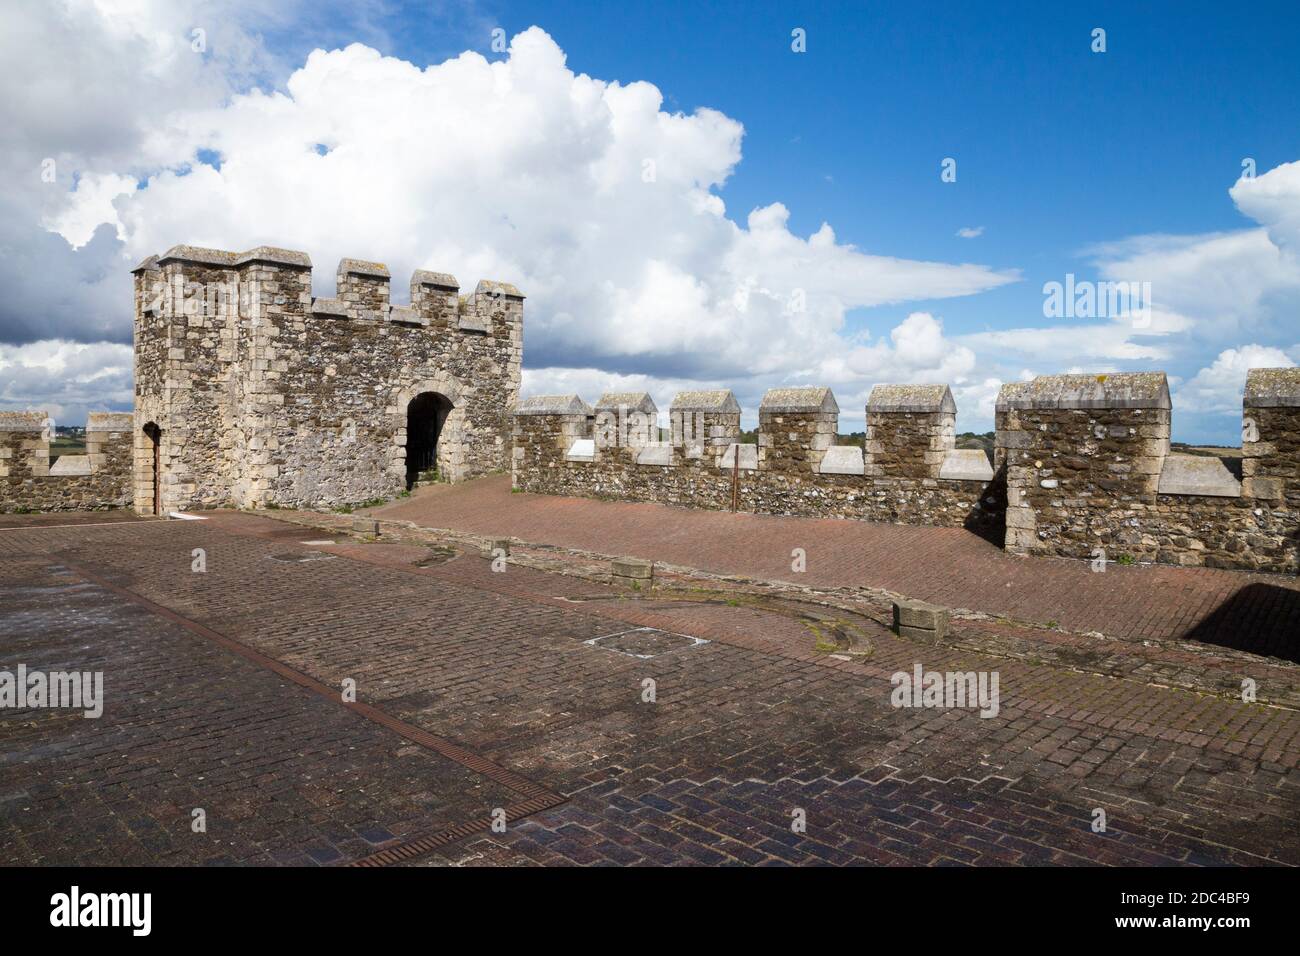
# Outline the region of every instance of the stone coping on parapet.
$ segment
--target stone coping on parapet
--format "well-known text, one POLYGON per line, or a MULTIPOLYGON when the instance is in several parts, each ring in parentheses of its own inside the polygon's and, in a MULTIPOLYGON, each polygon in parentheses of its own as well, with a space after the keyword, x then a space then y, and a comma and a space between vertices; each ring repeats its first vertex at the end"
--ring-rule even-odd
POLYGON ((719 389, 717 390, 691 390, 677 393, 670 405, 670 412, 694 412, 728 414, 739 414, 742 410, 731 389, 719 389))
MULTIPOLYGON (((234 269, 246 264, 259 262, 304 269, 312 269, 311 259, 306 252, 263 245, 241 252, 181 244, 173 246, 161 255, 149 255, 131 270, 132 274, 159 270, 163 264, 174 261, 227 269, 234 269)), ((351 275, 387 280, 391 280, 391 272, 385 263, 344 257, 339 262, 335 275, 351 275)), ((418 268, 412 273, 411 284, 412 289, 422 285, 459 292, 459 282, 453 275, 418 268)), ((474 296, 500 297, 521 300, 527 298, 513 283, 483 278, 475 288, 474 296)))
POLYGON ((1020 409, 1064 409, 1145 408, 1169 410, 1171 405, 1167 379, 1164 372, 1135 372, 1131 373, 1041 375, 1028 382, 1007 383, 1000 389, 996 407, 1000 411, 1020 409))
POLYGON ((49 423, 48 413, 43 411, 0 411, 0 432, 43 432, 49 423))
POLYGON ((518 403, 514 412, 515 415, 580 415, 589 416, 594 414, 594 408, 575 394, 568 395, 549 395, 533 396, 522 400, 518 403))
POLYGON ((421 285, 426 285, 453 291, 459 291, 459 281, 450 274, 421 269, 417 269, 412 273, 411 284, 412 288, 421 285))
POLYGON ((1248 371, 1244 393, 1243 404, 1248 407, 1300 407, 1300 367, 1288 368, 1255 368, 1248 371))
POLYGON ((807 387, 775 388, 768 390, 762 398, 759 409, 760 413, 815 413, 838 414, 839 408, 829 387, 807 387))
MULTIPOLYGON (((0 411, 0 432, 30 431, 35 432, 43 431, 52 424, 47 411, 0 411)), ((87 415, 85 432, 111 432, 132 431, 134 427, 134 414, 130 412, 91 412, 87 415)))
POLYGON ((657 414, 658 408, 648 392, 607 392, 602 394, 594 406, 596 411, 626 409, 632 411, 638 411, 653 415, 657 414))
POLYGON ((337 269, 337 275, 356 275, 374 278, 391 279, 391 274, 388 268, 384 263, 348 258, 340 259, 337 269))
POLYGON ((956 413, 956 406, 949 386, 945 384, 919 385, 893 384, 881 384, 875 386, 870 394, 866 408, 867 413, 956 413))
POLYGON ((133 272, 151 270, 173 260, 223 268, 236 268, 242 265, 256 262, 310 269, 312 265, 309 255, 305 252, 268 246, 259 246, 244 252, 236 252, 186 245, 175 245, 158 257, 148 257, 133 272))
POLYGON ((350 314, 347 303, 337 298, 313 298, 310 311, 314 314, 331 316, 341 318, 348 318, 350 314))
POLYGON ((491 297, 499 295, 507 298, 524 299, 524 296, 517 287, 510 283, 497 280, 481 279, 476 286, 474 296, 484 295, 491 297))
POLYGON ((130 431, 134 429, 134 415, 130 412, 90 412, 87 417, 86 432, 115 431, 130 431))

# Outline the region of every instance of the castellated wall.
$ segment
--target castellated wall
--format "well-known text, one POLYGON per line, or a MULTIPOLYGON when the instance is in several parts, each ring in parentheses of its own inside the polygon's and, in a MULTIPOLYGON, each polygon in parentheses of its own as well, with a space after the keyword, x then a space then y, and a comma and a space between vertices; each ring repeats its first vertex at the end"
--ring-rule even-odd
POLYGON ((680 393, 670 406, 671 441, 657 443, 656 406, 646 394, 607 394, 592 408, 576 396, 542 396, 524 401, 514 415, 513 486, 533 492, 648 501, 714 509, 968 528, 1016 553, 1121 561, 1128 560, 1295 573, 1300 545, 1300 369, 1255 369, 1248 376, 1243 409, 1243 455, 1238 464, 1217 457, 1170 453, 1171 404, 1164 372, 1047 376, 1002 387, 997 406, 996 446, 992 465, 982 451, 955 449, 955 404, 948 386, 884 385, 874 387, 866 407, 867 439, 864 451, 835 444, 839 406, 828 388, 771 389, 760 404, 758 445, 736 445, 741 411, 730 391, 680 393))
POLYGON ((1008 506, 1005 545, 1011 552, 1114 560, 1121 556, 1170 564, 1296 572, 1300 529, 1300 369, 1257 369, 1249 371, 1243 403, 1243 443, 1239 471, 1230 460, 1170 452, 1171 405, 1164 373, 1052 376, 1004 386, 998 399, 996 463, 1005 467, 1008 506))
POLYGON ((437 395, 436 447, 438 476, 454 481, 508 467, 511 421, 520 383, 523 297, 512 284, 482 281, 469 296, 461 296, 455 277, 418 269, 411 278, 410 306, 391 305, 389 270, 381 263, 347 258, 338 263, 335 298, 312 298, 310 261, 305 253, 265 246, 241 253, 179 245, 135 268, 135 508, 146 514, 155 510, 153 475, 157 471, 162 511, 221 506, 332 506, 394 496, 407 487, 408 410, 418 396, 437 395), (157 428, 157 466, 154 462, 153 426, 157 428))
POLYGON ((45 411, 0 412, 0 512, 100 510, 130 506, 132 499, 133 422, 131 413, 91 412, 86 423, 86 455, 61 455, 51 465, 49 416, 45 411))
POLYGON ((868 407, 868 456, 860 448, 834 446, 839 411, 832 392, 824 387, 769 390, 760 407, 758 444, 738 444, 741 410, 730 390, 681 392, 669 406, 670 441, 658 443, 657 408, 647 393, 605 395, 592 407, 576 396, 539 396, 522 402, 515 413, 513 475, 515 488, 541 493, 660 502, 684 506, 762 513, 965 527, 1001 541, 1002 496, 987 456, 955 450, 952 424, 955 408, 947 386, 877 388, 868 407), (904 436, 924 436, 924 454, 895 459, 885 452, 871 453, 872 442, 895 450, 904 436))

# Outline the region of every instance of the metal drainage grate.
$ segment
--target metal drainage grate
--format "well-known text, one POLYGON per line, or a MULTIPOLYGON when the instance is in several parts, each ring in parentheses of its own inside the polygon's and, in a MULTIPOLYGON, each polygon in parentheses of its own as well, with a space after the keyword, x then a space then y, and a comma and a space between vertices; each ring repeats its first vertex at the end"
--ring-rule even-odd
POLYGON ((656 628, 642 627, 593 638, 582 643, 640 659, 649 659, 675 650, 686 649, 709 643, 706 639, 669 632, 656 628))
POLYGON ((288 552, 273 554, 268 557, 272 560, 283 563, 302 563, 306 562, 335 559, 336 555, 313 550, 311 551, 288 552))

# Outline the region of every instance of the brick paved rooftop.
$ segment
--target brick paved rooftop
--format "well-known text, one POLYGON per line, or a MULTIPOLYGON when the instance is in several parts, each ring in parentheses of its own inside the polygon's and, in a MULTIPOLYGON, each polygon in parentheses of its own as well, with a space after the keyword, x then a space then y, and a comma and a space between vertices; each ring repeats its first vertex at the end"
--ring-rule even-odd
MULTIPOLYGON (((476 549, 433 547, 415 532, 372 539, 342 532, 350 518, 220 512, 203 521, 17 520, 0 532, 0 666, 104 671, 106 705, 99 720, 54 710, 0 708, 0 858, 10 863, 337 864, 352 862, 477 865, 710 864, 1300 864, 1300 711, 1276 702, 1300 694, 1300 668, 1231 649, 1115 639, 1104 654, 1080 653, 1074 634, 989 619, 959 619, 955 643, 927 646, 894 636, 871 605, 835 607, 777 589, 695 586, 630 592, 570 569, 545 570, 515 558, 499 573, 476 549), (929 670, 998 672, 1001 710, 894 708, 890 676, 919 663, 929 670), (1244 703, 1235 690, 1246 675, 1260 684, 1260 703, 1244 703), (1163 679, 1180 668, 1209 683, 1197 690, 1163 679), (207 832, 192 832, 193 809, 205 810, 207 832), (191 571, 193 549, 204 549, 206 572, 191 571), (342 700, 343 681, 356 681, 356 703, 342 700), (1096 809, 1106 810, 1107 832, 1092 831, 1096 809), (489 828, 498 808, 509 822, 503 834, 489 828)), ((1035 588, 1038 596, 1003 608, 1034 620, 1086 581, 1074 563, 1009 559, 976 540, 916 528, 877 554, 878 531, 844 522, 801 522, 709 514, 711 536, 682 511, 511 495, 499 480, 445 488, 381 510, 381 518, 425 508, 423 522, 646 556, 789 579, 789 545, 808 549, 808 581, 903 585, 966 606, 1035 588), (950 546, 960 560, 937 562, 950 546)), ((1169 634, 1213 619, 1212 598, 1260 585, 1291 595, 1292 583, 1217 572, 1117 567, 1102 575, 1120 597, 1066 600, 1060 619, 1169 634)), ((1276 599, 1257 611, 1260 621, 1289 605, 1276 599)))

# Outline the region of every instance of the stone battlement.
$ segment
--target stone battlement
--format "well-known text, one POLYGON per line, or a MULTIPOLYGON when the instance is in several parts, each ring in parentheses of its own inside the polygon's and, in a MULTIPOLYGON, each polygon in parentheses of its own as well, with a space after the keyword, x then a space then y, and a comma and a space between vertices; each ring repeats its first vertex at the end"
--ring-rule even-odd
POLYGON ((144 314, 166 316, 182 315, 216 317, 231 314, 252 319, 275 307, 288 305, 288 295, 282 290, 269 301, 254 288, 258 279, 266 280, 267 272, 297 275, 295 298, 307 314, 318 318, 391 323, 395 325, 486 334, 491 332, 493 317, 510 311, 500 307, 505 300, 522 303, 524 297, 513 284, 482 279, 468 297, 459 295, 459 282, 449 274, 416 269, 410 280, 410 305, 400 306, 390 304, 391 273, 384 263, 351 258, 341 259, 336 270, 336 295, 331 298, 310 296, 312 261, 306 252, 263 246, 242 253, 178 244, 161 255, 148 257, 133 270, 147 297, 141 308, 144 314))
POLYGON ((523 296, 512 284, 486 280, 462 297, 455 277, 418 269, 411 277, 411 303, 402 307, 390 304, 390 270, 381 262, 346 257, 338 264, 334 298, 312 297, 312 261, 305 252, 265 246, 238 253, 179 244, 135 268, 136 508, 147 512, 221 506, 333 506, 391 497, 410 486, 416 474, 437 471, 442 479, 457 480, 507 466, 511 412, 518 399, 522 345, 523 296))
POLYGON ((670 441, 658 442, 657 409, 645 393, 604 395, 592 411, 577 395, 526 401, 515 414, 513 468, 515 488, 546 493, 621 497, 700 507, 971 528, 1017 553, 1295 571, 1300 533, 1300 369, 1256 369, 1249 374, 1243 416, 1243 456, 1238 467, 1214 457, 1170 453, 1171 402, 1164 372, 1048 376, 1004 385, 998 398, 995 456, 955 447, 956 403, 946 385, 877 385, 866 402, 866 447, 836 445, 839 407, 829 388, 785 388, 769 390, 760 404, 757 446, 738 444, 741 408, 729 391, 679 393, 670 406, 670 441))
POLYGON ((0 412, 0 512, 97 510, 130 506, 132 499, 133 418, 130 413, 95 412, 89 414, 86 426, 86 453, 82 455, 60 455, 52 463, 50 451, 50 416, 44 411, 0 412))

